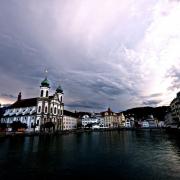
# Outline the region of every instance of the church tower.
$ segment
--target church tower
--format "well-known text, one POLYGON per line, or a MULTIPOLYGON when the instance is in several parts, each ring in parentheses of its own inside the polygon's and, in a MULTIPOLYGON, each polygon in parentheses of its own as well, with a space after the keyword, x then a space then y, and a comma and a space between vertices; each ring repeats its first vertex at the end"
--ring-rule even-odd
POLYGON ((47 98, 49 97, 49 91, 50 87, 49 82, 47 78, 47 77, 41 82, 40 91, 40 97, 47 98))
POLYGON ((62 103, 63 101, 63 94, 64 94, 62 89, 60 85, 59 85, 57 89, 56 88, 56 92, 58 96, 59 101, 62 103))

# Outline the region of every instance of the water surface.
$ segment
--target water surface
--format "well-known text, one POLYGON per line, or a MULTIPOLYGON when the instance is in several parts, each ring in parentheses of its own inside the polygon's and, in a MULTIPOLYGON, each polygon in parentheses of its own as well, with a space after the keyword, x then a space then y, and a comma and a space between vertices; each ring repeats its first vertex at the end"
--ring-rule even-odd
POLYGON ((116 177, 119 179, 156 179, 160 180, 169 179, 180 179, 180 141, 178 135, 169 135, 158 130, 150 131, 125 131, 97 132, 77 134, 72 134, 53 137, 54 136, 34 137, 16 137, 0 140, 0 180, 13 179, 64 179, 69 177, 90 178, 94 178, 96 179, 102 177, 111 178, 116 177))

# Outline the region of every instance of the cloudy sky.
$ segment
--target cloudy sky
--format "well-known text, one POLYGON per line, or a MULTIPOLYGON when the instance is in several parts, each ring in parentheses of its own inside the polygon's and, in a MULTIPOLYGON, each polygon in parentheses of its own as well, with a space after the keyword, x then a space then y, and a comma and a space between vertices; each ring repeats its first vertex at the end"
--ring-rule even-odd
POLYGON ((65 94, 64 97, 66 108, 80 110, 100 111, 110 107, 115 111, 119 111, 138 106, 151 106, 168 105, 172 99, 180 89, 180 1, 176 0, 65 0, 0 0, 0 103, 10 103, 15 101, 19 91, 22 91, 23 98, 35 97, 39 96, 39 86, 44 77, 44 70, 48 68, 48 78, 51 84, 51 92, 53 93, 56 87, 60 82, 65 94))

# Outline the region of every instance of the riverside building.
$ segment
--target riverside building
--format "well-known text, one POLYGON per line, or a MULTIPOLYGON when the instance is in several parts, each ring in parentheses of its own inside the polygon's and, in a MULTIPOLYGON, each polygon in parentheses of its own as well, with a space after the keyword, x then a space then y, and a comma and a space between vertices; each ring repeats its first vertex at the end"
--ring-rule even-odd
POLYGON ((17 99, 17 101, 8 107, 6 109, 1 119, 1 122, 7 123, 8 127, 13 121, 20 121, 27 124, 27 131, 34 131, 32 130, 38 131, 43 130, 47 122, 52 122, 54 126, 54 130, 63 130, 63 114, 64 110, 63 95, 63 91, 61 87, 62 86, 57 87, 57 88, 53 95, 49 95, 50 88, 50 84, 47 78, 47 77, 41 82, 40 89, 40 93, 39 97, 32 98, 26 99, 22 99, 22 96, 20 92, 17 99))
POLYGON ((172 121, 177 123, 180 122, 180 92, 178 92, 176 98, 174 98, 172 102, 170 104, 171 111, 172 121))

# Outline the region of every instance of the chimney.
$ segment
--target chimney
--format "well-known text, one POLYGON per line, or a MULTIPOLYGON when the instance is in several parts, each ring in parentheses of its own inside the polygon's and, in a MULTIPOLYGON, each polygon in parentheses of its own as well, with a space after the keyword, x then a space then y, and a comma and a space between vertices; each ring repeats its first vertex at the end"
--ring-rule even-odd
POLYGON ((22 96, 21 93, 22 92, 19 92, 18 97, 18 99, 16 100, 20 101, 22 96))

